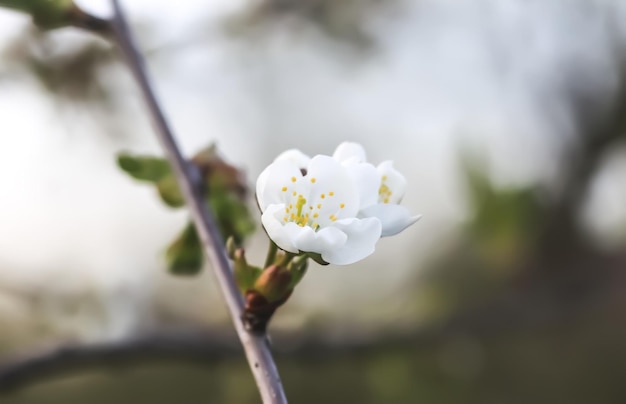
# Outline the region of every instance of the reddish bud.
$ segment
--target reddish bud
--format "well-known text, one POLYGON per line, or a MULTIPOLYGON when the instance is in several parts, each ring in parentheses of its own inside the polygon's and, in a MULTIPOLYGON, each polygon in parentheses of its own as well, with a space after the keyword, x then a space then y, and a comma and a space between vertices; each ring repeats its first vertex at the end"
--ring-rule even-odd
POLYGON ((291 294, 292 290, 291 285, 292 275, 286 268, 276 265, 272 265, 263 271, 254 284, 253 289, 249 290, 245 293, 245 309, 242 318, 244 325, 248 331, 257 334, 265 333, 269 321, 273 315, 276 309, 286 302, 291 294))

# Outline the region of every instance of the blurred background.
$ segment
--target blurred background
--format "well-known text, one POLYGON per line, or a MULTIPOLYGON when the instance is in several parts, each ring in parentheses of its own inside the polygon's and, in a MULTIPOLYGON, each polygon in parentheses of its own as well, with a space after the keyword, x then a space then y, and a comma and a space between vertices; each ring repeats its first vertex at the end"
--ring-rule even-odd
MULTIPOLYGON (((329 153, 344 139, 363 143, 373 163, 391 159, 410 183, 404 204, 424 218, 397 237, 381 240, 374 256, 349 267, 312 267, 287 304, 276 315, 271 326, 276 357, 288 398, 295 403, 626 403, 626 51, 626 3, 608 0, 224 0, 179 2, 136 0, 125 3, 148 60, 158 91, 184 149, 189 155, 214 142, 224 158, 245 170, 249 184, 278 153, 295 146, 308 154, 329 153)), ((186 222, 186 212, 165 208, 152 187, 135 182, 116 167, 117 152, 161 154, 133 82, 108 43, 72 28, 39 34, 25 15, 0 9, 0 363, 11 363, 59 349, 99 349, 95 359, 80 361, 69 355, 18 382, 0 379, 0 403, 82 403, 256 403, 260 400, 209 267, 196 277, 175 277, 165 270, 164 249, 186 222)), ((262 262, 267 239, 260 233, 248 243, 249 261, 262 262)), ((84 0, 77 3, 92 13, 108 15, 107 0, 84 0)))

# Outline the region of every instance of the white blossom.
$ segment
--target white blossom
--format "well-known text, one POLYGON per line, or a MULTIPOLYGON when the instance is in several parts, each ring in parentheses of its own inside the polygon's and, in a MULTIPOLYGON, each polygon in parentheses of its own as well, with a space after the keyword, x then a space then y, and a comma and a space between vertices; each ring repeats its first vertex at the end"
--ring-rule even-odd
POLYGON ((408 209, 399 205, 406 192, 406 178, 393 167, 392 161, 384 161, 376 167, 367 162, 366 153, 363 147, 359 144, 351 142, 344 142, 338 146, 333 155, 334 158, 348 168, 358 187, 361 195, 361 204, 358 217, 375 217, 381 220, 383 237, 397 234, 416 222, 421 216, 412 215, 408 209))
POLYGON ((365 258, 373 252, 379 237, 395 235, 417 221, 420 216, 414 216, 405 208, 399 205, 406 191, 406 179, 393 166, 392 161, 385 161, 376 167, 367 161, 365 150, 358 143, 344 142, 338 146, 332 157, 320 155, 311 158, 298 150, 292 149, 282 153, 262 172, 257 181, 257 198, 262 214, 262 223, 270 238, 282 249, 293 253, 308 252, 320 254, 326 262, 337 264, 349 264, 365 258))
POLYGON ((323 260, 329 263, 342 265, 356 262, 368 256, 373 252, 382 230, 380 220, 374 217, 364 218, 357 217, 360 206, 359 192, 348 168, 329 156, 319 155, 309 159, 290 151, 283 154, 262 172, 258 179, 256 188, 257 198, 262 214, 262 223, 270 238, 281 248, 292 253, 308 252, 320 254, 323 260), (302 166, 303 161, 307 162, 306 166, 302 166))

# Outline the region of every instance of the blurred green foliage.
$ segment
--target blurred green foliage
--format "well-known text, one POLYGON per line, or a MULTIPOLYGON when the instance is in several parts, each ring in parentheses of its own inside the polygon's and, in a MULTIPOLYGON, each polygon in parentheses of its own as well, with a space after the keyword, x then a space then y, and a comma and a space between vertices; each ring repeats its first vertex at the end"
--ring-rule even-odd
MULTIPOLYGON (((203 181, 203 190, 206 201, 215 216, 219 229, 224 240, 232 238, 236 245, 240 245, 246 236, 250 235, 255 229, 255 222, 249 210, 247 202, 247 188, 244 178, 239 170, 223 161, 218 155, 215 147, 211 146, 202 150, 190 160, 200 171, 203 181)), ((134 179, 154 184, 162 201, 171 208, 179 208, 185 206, 185 201, 169 164, 165 159, 148 156, 139 156, 123 153, 118 156, 117 162, 119 167, 134 179)), ((166 251, 166 259, 170 272, 180 275, 195 275, 201 270, 204 260, 203 248, 193 225, 189 223, 166 251)))
POLYGON ((465 232, 469 235, 477 250, 486 260, 489 267, 504 267, 517 261, 529 248, 538 230, 542 212, 539 190, 535 186, 499 188, 495 187, 489 180, 487 170, 479 164, 477 160, 466 160, 464 170, 468 192, 468 203, 473 212, 472 219, 465 225, 465 232))
POLYGON ((22 11, 31 15, 34 21, 39 27, 49 29, 69 25, 71 12, 74 8, 73 0, 0 0, 0 7, 6 7, 22 11))

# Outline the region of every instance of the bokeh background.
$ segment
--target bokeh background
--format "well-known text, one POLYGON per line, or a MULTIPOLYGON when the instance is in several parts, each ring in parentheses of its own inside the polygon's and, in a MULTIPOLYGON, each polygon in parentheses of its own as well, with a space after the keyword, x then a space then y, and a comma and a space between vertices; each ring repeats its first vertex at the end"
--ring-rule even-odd
MULTIPOLYGON (((363 143, 373 163, 391 159, 410 182, 404 204, 424 218, 399 236, 381 241, 374 256, 348 267, 312 267, 286 306, 274 318, 271 328, 276 356, 288 397, 295 403, 626 403, 626 85, 626 3, 608 0, 224 0, 179 2, 136 0, 125 2, 164 104, 187 154, 215 142, 225 159, 245 169, 249 184, 277 153, 295 146, 309 154, 330 153, 344 139, 363 143)), ((186 222, 185 211, 166 209, 151 187, 134 182, 117 168, 114 157, 120 152, 161 154, 132 80, 108 43, 71 28, 39 34, 24 15, 1 9, 0 26, 0 363, 13 363, 64 348, 102 351, 95 359, 79 362, 69 356, 22 383, 0 381, 0 402, 10 404, 45 403, 255 403, 260 401, 209 267, 198 277, 174 277, 165 270, 164 249, 186 222)), ((261 232, 248 243, 250 261, 262 262, 266 241, 261 232)), ((108 1, 84 0, 77 3, 96 14, 109 14, 108 1)))

